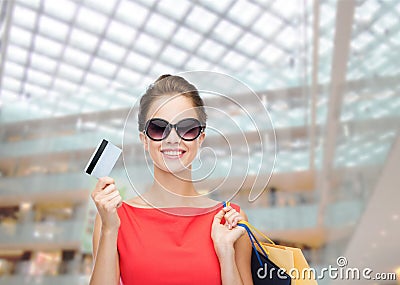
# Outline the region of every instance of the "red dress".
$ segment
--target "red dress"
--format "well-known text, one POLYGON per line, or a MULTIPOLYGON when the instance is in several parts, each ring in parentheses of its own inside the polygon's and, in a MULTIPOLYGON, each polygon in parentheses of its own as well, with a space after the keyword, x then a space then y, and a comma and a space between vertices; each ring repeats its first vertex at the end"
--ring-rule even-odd
MULTIPOLYGON (((119 255, 120 276, 121 285, 132 285, 136 284, 147 285, 161 284, 166 285, 190 285, 194 284, 221 285, 220 264, 215 252, 211 236, 211 227, 214 216, 222 208, 222 204, 207 208, 180 207, 168 208, 168 212, 153 208, 140 208, 132 206, 124 202, 118 211, 121 222, 118 234, 117 246, 119 255), (197 215, 189 215, 194 213, 200 213, 197 215)), ((240 213, 240 207, 232 202, 231 206, 240 213)), ((220 223, 225 223, 224 218, 220 223)))

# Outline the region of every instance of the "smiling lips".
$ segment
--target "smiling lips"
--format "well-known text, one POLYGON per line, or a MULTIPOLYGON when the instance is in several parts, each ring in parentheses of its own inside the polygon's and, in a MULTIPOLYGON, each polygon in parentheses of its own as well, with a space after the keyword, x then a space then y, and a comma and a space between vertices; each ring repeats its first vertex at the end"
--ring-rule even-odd
POLYGON ((171 159, 178 159, 182 157, 186 151, 185 151, 181 149, 165 149, 160 151, 162 152, 164 157, 171 159))

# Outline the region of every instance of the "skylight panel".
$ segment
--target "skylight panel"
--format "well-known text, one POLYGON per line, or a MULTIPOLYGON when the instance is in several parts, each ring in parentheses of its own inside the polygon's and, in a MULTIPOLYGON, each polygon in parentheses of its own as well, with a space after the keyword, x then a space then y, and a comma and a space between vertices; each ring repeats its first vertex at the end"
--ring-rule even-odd
POLYGON ((203 33, 207 32, 211 29, 218 19, 218 18, 215 14, 210 12, 203 8, 198 6, 195 6, 188 17, 186 18, 186 22, 193 28, 203 33))
POLYGON ((31 28, 35 26, 36 19, 38 14, 34 11, 30 9, 17 5, 16 5, 13 12, 13 19, 14 23, 20 26, 30 30, 31 28))
MULTIPOLYGON (((228 16, 234 21, 239 23, 244 26, 246 26, 250 25, 261 11, 261 8, 260 8, 253 4, 249 2, 238 1, 234 1, 234 5, 229 11, 228 16)), ((220 2, 224 2, 222 1, 217 1, 220 2)))
POLYGON ((16 79, 15 78, 4 75, 2 82, 3 86, 2 88, 5 88, 11 91, 13 91, 17 93, 19 93, 21 86, 21 81, 16 79))
POLYGON ((262 47, 266 45, 266 43, 259 37, 257 37, 249 33, 245 33, 245 35, 241 37, 239 41, 237 42, 236 47, 240 49, 242 52, 250 55, 255 57, 257 56, 256 52, 258 52, 262 47))
POLYGON ((30 63, 32 67, 38 70, 40 70, 50 74, 54 73, 57 65, 57 61, 45 56, 41 55, 37 53, 32 53, 31 56, 31 61, 30 63))
POLYGON ((273 64, 277 62, 281 59, 284 54, 281 50, 271 45, 266 48, 263 51, 260 55, 260 59, 261 57, 265 62, 269 64, 273 64))
MULTIPOLYGON (((8 89, 3 86, 3 88, 1 96, 1 102, 14 102, 18 97, 18 91, 13 91, 8 89)), ((0 103, 2 104, 4 103, 0 103)))
POLYGON ((199 54, 212 60, 213 61, 217 61, 222 55, 226 50, 226 48, 213 40, 208 39, 204 41, 203 42, 198 51, 199 54))
POLYGON ((155 3, 160 1, 158 0, 137 0, 135 1, 140 2, 145 6, 151 8, 149 7, 155 6, 155 3))
POLYGON ((160 62, 156 62, 151 66, 152 68, 150 72, 156 77, 160 76, 162 74, 171 74, 175 73, 175 69, 172 67, 164 64, 160 62))
POLYGON ((199 70, 207 70, 210 65, 210 62, 204 60, 198 57, 194 56, 193 56, 187 61, 186 66, 188 69, 199 70))
POLYGON ((180 26, 178 31, 174 34, 172 38, 172 42, 187 49, 192 50, 197 47, 202 39, 202 36, 198 33, 187 28, 183 26, 180 26))
POLYGON ((301 36, 298 31, 296 31, 293 27, 289 26, 285 26, 283 30, 278 33, 276 40, 280 45, 285 47, 288 49, 295 49, 299 43, 299 37, 301 36))
POLYGON ((65 78, 70 81, 75 82, 77 83, 81 81, 84 75, 84 71, 81 69, 65 63, 61 63, 58 70, 58 76, 65 78))
POLYGON ((38 102, 37 100, 46 95, 47 91, 47 89, 43 87, 36 84, 31 83, 27 82, 26 84, 25 82, 25 92, 26 96, 29 96, 29 104, 32 104, 32 102, 38 102))
POLYGON ((378 1, 375 1, 371 0, 369 1, 363 1, 362 5, 358 8, 359 10, 357 11, 362 11, 363 14, 368 15, 374 15, 380 8, 382 4, 378 3, 378 1))
POLYGON ((18 0, 15 2, 28 6, 33 9, 36 10, 40 7, 40 4, 41 0, 18 0))
MULTIPOLYGON (((70 22, 73 18, 77 8, 77 3, 74 2, 76 1, 62 0, 59 0, 55 1, 44 1, 44 12, 49 15, 67 22, 70 22)), ((31 1, 29 0, 24 0, 27 1, 31 1)))
POLYGON ((77 108, 78 110, 78 105, 76 103, 72 102, 69 100, 70 101, 65 100, 61 100, 59 103, 58 107, 59 111, 60 109, 66 111, 64 110, 72 111, 72 112, 76 110, 77 108))
POLYGON ((116 19, 119 19, 128 24, 133 26, 138 27, 143 24, 143 23, 147 17, 148 13, 148 9, 147 9, 140 5, 133 2, 126 0, 122 0, 116 12, 116 19))
POLYGON ((192 4, 186 0, 181 0, 179 1, 179 5, 176 5, 176 0, 164 0, 158 2, 157 9, 163 13, 177 20, 181 20, 187 13, 188 10, 192 4), (170 8, 173 7, 173 9, 170 8))
POLYGON ((213 31, 213 35, 217 38, 221 40, 229 45, 231 45, 234 41, 239 35, 242 31, 242 30, 235 25, 230 23, 225 20, 221 20, 218 24, 213 31))
POLYGON ((378 22, 377 20, 374 24, 374 26, 382 27, 381 28, 382 30, 386 29, 390 30, 395 27, 395 25, 399 23, 399 15, 396 15, 398 14, 391 12, 389 12, 385 14, 385 16, 380 18, 378 22))
POLYGON ((70 39, 70 43, 74 46, 84 50, 90 53, 94 50, 99 40, 98 37, 95 36, 87 32, 81 30, 77 28, 73 28, 70 39))
POLYGON ((61 44, 57 42, 41 36, 36 34, 35 39, 35 50, 54 58, 56 58, 60 56, 63 48, 62 44, 61 44))
POLYGON ((25 64, 28 56, 28 54, 27 50, 11 44, 9 44, 7 51, 7 58, 12 61, 15 62, 22 64, 25 64))
POLYGON ((85 7, 80 7, 76 20, 76 24, 84 29, 89 31, 95 34, 101 34, 105 27, 107 23, 108 19, 107 17, 95 11, 89 9, 85 7))
POLYGON ((243 68, 247 61, 247 58, 233 51, 231 51, 223 58, 222 62, 231 69, 234 70, 238 70, 241 68, 243 68))
POLYGON ((91 8, 103 12, 101 13, 109 14, 113 9, 117 2, 117 0, 108 0, 104 1, 92 0, 85 0, 84 3, 86 6, 91 8))
POLYGON ((40 17, 39 26, 39 32, 44 35, 58 40, 62 42, 66 40, 69 29, 69 26, 59 21, 53 19, 43 15, 40 17))
POLYGON ((279 14, 283 18, 289 20, 290 20, 294 17, 301 12, 302 8, 298 3, 300 3, 300 1, 294 1, 288 4, 286 1, 274 1, 272 7, 271 5, 272 10, 279 14))
POLYGON ((248 72, 250 76, 250 78, 253 78, 257 76, 251 76, 254 70, 255 71, 257 72, 263 68, 263 64, 261 63, 257 60, 249 60, 246 64, 246 69, 248 72))
POLYGON ((229 8, 227 7, 232 7, 232 0, 219 1, 209 0, 203 0, 202 3, 203 3, 212 10, 216 11, 220 13, 226 12, 225 11, 229 8))
POLYGON ((12 25, 10 31, 9 37, 9 41, 23 47, 29 48, 31 45, 32 33, 29 32, 21 28, 15 27, 17 26, 12 25))
POLYGON ((151 56, 155 56, 160 50, 162 46, 162 41, 154 37, 141 33, 138 39, 135 43, 135 48, 151 56))
POLYGON ((172 63, 175 66, 179 66, 183 65, 187 57, 187 53, 182 50, 169 45, 166 49, 164 49, 162 54, 161 57, 164 61, 172 63))
POLYGON ((253 30, 264 37, 265 39, 269 38, 276 33, 279 28, 281 27, 282 23, 282 21, 278 18, 268 13, 265 13, 260 19, 256 21, 256 22, 253 26, 253 30))
POLYGON ((153 13, 150 18, 147 22, 146 27, 145 29, 155 34, 160 38, 164 39, 168 39, 171 35, 175 29, 176 25, 174 22, 158 14, 154 13, 153 13))
POLYGON ((141 75, 138 73, 132 71, 132 70, 122 67, 117 74, 117 76, 116 77, 118 82, 121 82, 129 86, 131 86, 135 84, 141 79, 141 75))
POLYGON ((118 22, 114 20, 109 25, 107 30, 106 37, 120 44, 127 46, 131 45, 133 41, 136 34, 136 33, 135 29, 125 24, 118 22))
POLYGON ((6 75, 11 76, 14 78, 22 78, 24 74, 24 69, 23 65, 17 64, 10 61, 7 61, 4 66, 4 72, 6 75))
POLYGON ((33 84, 37 84, 42 86, 47 87, 49 86, 52 80, 52 78, 51 76, 47 74, 33 69, 29 69, 27 73, 27 81, 32 83, 33 84))
POLYGON ((129 67, 136 69, 134 70, 139 70, 143 72, 147 71, 147 70, 152 62, 153 61, 149 58, 138 53, 131 51, 128 56, 126 60, 125 59, 125 64, 129 67))
POLYGON ((321 27, 326 30, 326 29, 330 29, 333 25, 333 24, 335 17, 335 13, 336 13, 335 9, 332 9, 332 7, 326 4, 324 4, 320 3, 323 5, 320 5, 320 27, 321 27))
POLYGON ((64 52, 64 59, 69 63, 73 65, 78 66, 82 68, 86 68, 89 63, 91 57, 90 56, 90 55, 77 49, 67 46, 64 52))
POLYGON ((85 84, 86 84, 97 89, 102 88, 106 88, 108 87, 109 79, 99 75, 92 73, 88 73, 85 78, 85 84))
POLYGON ((118 45, 112 43, 112 42, 105 40, 103 40, 100 46, 99 51, 98 53, 100 57, 107 59, 114 62, 120 62, 123 58, 127 50, 123 48, 118 45))
POLYGON ((107 77, 113 75, 117 68, 117 66, 116 65, 105 60, 103 60, 99 58, 94 58, 93 62, 92 63, 91 70, 93 70, 95 72, 107 77))
POLYGON ((366 46, 370 44, 373 40, 373 38, 370 34, 369 32, 364 32, 359 35, 359 36, 352 40, 354 44, 354 47, 358 50, 364 50, 366 46))
POLYGON ((56 78, 55 82, 54 83, 54 89, 59 91, 63 93, 67 93, 68 94, 73 92, 77 90, 78 86, 75 84, 61 78, 56 78))

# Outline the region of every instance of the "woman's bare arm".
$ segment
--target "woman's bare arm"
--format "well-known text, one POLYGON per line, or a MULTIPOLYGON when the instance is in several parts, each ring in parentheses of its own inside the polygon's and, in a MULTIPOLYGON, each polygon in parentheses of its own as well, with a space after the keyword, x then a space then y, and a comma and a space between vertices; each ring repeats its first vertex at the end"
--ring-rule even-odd
MULTIPOLYGON (((235 261, 242 280, 244 285, 252 285, 253 283, 251 271, 251 261, 252 247, 251 242, 247 234, 243 234, 234 244, 235 252, 235 261)), ((248 221, 248 217, 242 209, 240 209, 240 214, 244 219, 244 220, 248 221)))
POLYGON ((120 279, 119 258, 117 248, 117 240, 118 232, 105 230, 102 230, 101 225, 101 220, 98 214, 96 216, 94 231, 93 234, 93 254, 94 266, 89 285, 118 285, 120 279))
POLYGON ((222 284, 237 285, 249 285, 253 284, 251 274, 250 262, 251 252, 251 244, 245 239, 245 229, 237 225, 237 222, 243 219, 247 220, 247 216, 237 212, 230 206, 226 207, 228 212, 224 215, 224 210, 221 210, 214 218, 212 236, 216 253, 220 263, 222 284), (224 216, 229 226, 220 224, 222 218, 224 216))
POLYGON ((119 257, 117 247, 118 232, 120 224, 120 220, 116 209, 121 205, 122 200, 112 178, 108 177, 100 178, 91 196, 95 203, 98 210, 96 216, 93 234, 93 256, 94 264, 92 274, 90 280, 90 285, 118 285, 120 282, 120 278, 119 257))

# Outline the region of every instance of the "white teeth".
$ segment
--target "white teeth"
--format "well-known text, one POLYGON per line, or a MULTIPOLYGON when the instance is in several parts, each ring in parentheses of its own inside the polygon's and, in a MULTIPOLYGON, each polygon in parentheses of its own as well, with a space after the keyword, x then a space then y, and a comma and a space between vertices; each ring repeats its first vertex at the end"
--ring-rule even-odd
POLYGON ((174 156, 179 155, 183 153, 183 151, 165 151, 162 153, 164 153, 168 155, 176 155, 174 156))

